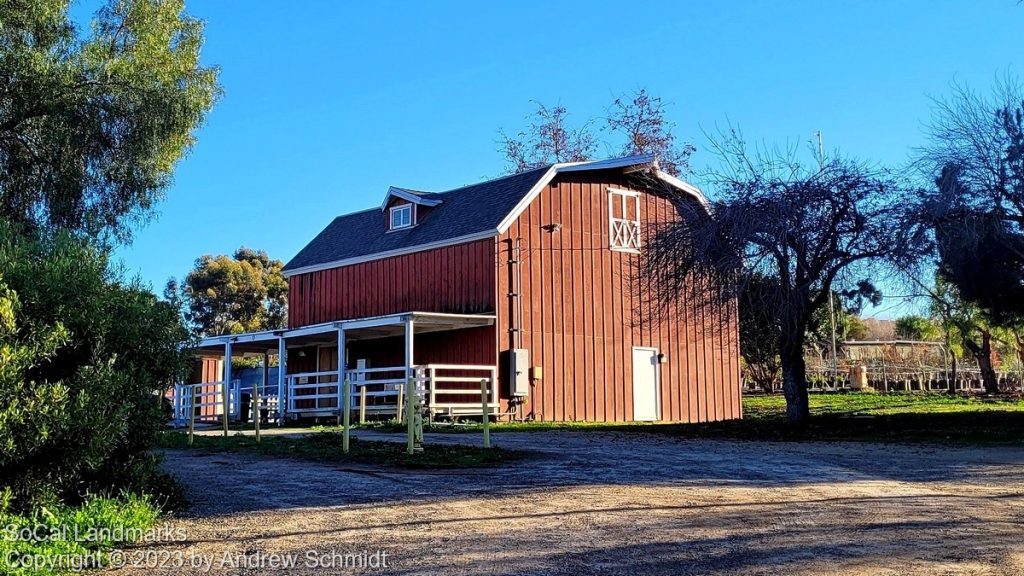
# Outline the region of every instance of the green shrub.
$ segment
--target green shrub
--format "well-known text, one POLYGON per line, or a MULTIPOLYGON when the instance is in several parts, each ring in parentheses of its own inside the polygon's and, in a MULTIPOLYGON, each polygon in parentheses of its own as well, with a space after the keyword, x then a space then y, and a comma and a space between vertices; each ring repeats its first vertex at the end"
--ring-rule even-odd
POLYGON ((177 310, 134 282, 126 282, 110 267, 107 253, 88 242, 66 234, 26 235, 0 224, 0 485, 9 487, 13 509, 23 511, 60 502, 75 503, 84 493, 126 489, 145 492, 152 481, 166 482, 160 479, 156 460, 148 451, 164 421, 159 394, 182 373, 187 358, 181 344, 188 337, 177 310))
POLYGON ((77 572, 79 570, 44 567, 22 566, 20 560, 36 558, 46 561, 69 563, 73 559, 84 563, 93 562, 92 566, 106 561, 105 551, 132 543, 134 536, 153 527, 159 514, 159 509, 151 498, 126 495, 120 498, 88 496, 79 506, 56 505, 38 508, 30 514, 20 515, 0 509, 0 573, 16 576, 39 576, 77 572))

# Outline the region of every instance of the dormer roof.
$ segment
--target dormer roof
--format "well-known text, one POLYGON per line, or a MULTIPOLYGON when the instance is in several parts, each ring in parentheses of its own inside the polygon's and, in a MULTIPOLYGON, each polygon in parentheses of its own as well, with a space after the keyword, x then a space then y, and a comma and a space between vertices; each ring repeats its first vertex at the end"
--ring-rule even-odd
POLYGON ((382 203, 380 209, 383 211, 393 198, 399 198, 415 204, 430 207, 436 206, 442 203, 441 194, 391 186, 388 190, 382 203))

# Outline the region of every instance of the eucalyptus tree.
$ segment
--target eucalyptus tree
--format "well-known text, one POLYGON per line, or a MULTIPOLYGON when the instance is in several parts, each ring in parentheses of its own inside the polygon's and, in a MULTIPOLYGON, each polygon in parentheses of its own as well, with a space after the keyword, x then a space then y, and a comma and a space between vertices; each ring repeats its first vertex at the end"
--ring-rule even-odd
POLYGON ((91 236, 124 240, 130 236, 131 224, 148 217, 170 182, 174 165, 193 146, 195 133, 220 93, 217 68, 201 64, 202 22, 184 13, 184 0, 110 0, 97 12, 90 28, 78 25, 69 14, 69 0, 0 0, 0 215, 28 233, 48 226, 91 236))

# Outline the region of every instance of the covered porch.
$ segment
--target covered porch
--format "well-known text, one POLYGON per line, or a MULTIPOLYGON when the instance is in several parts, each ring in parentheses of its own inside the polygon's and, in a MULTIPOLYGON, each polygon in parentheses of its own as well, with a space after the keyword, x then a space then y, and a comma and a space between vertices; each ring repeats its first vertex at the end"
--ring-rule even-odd
POLYGON ((494 315, 409 312, 375 317, 339 321, 292 329, 210 337, 203 339, 195 349, 198 356, 223 360, 217 381, 176 385, 173 401, 175 424, 184 424, 190 416, 190 405, 195 418, 245 420, 251 414, 263 414, 265 419, 280 424, 293 419, 343 416, 342 386, 338 384, 347 379, 351 386, 351 401, 347 408, 360 418, 401 415, 399 410, 407 381, 413 378, 428 418, 482 415, 481 380, 489 386, 489 412, 493 415, 500 413, 494 315), (259 383, 244 386, 233 374, 230 359, 260 357, 263 375, 259 383), (279 358, 275 378, 270 377, 272 359, 279 358), (252 410, 251 402, 258 402, 258 410, 252 410))

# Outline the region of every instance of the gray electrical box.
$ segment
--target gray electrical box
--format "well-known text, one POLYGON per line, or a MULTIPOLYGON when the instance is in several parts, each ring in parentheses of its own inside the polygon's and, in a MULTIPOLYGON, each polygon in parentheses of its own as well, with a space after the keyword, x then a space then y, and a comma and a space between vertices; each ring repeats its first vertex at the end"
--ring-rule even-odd
POLYGON ((510 349, 509 354, 508 370, 509 368, 508 378, 510 390, 510 396, 517 397, 525 397, 529 395, 529 351, 526 349, 510 349))

